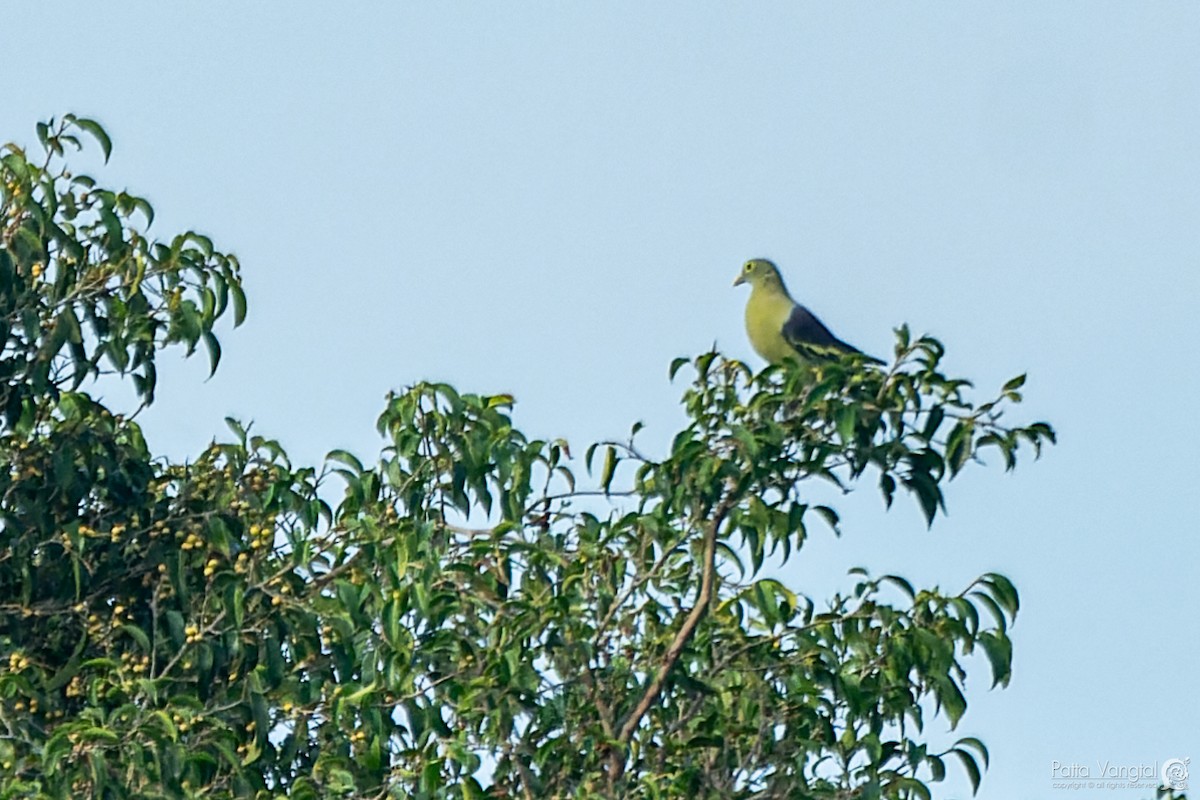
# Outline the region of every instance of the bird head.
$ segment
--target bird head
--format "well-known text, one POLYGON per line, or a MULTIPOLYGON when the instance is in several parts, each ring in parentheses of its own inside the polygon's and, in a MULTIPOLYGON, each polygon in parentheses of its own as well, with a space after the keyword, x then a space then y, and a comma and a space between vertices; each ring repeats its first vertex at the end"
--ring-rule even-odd
POLYGON ((746 261, 734 282, 734 286, 748 284, 753 287, 775 283, 782 285, 782 280, 778 269, 774 263, 769 260, 760 258, 746 261))

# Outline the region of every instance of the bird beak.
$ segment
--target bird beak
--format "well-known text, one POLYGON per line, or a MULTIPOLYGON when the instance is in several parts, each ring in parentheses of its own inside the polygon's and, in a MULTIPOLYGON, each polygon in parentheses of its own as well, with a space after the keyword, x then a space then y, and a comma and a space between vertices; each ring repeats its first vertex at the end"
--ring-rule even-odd
POLYGON ((745 283, 744 275, 739 273, 732 285, 736 287, 745 283))

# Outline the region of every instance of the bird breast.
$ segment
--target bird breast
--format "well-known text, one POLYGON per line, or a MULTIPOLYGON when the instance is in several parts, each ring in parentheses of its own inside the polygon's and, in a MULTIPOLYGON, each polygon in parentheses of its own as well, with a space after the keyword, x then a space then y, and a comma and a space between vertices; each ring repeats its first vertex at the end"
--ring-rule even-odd
POLYGON ((747 334, 753 348, 762 358, 771 363, 778 363, 787 358, 796 358, 797 354, 783 336, 783 328, 794 306, 794 302, 784 294, 760 291, 755 287, 748 300, 745 311, 745 320, 747 334))

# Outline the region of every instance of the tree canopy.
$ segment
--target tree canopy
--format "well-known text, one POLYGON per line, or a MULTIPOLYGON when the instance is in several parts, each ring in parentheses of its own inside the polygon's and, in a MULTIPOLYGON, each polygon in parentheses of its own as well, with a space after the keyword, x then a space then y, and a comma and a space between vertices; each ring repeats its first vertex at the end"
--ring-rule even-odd
POLYGON ((1055 437, 1047 423, 1009 425, 1002 416, 1021 399, 1022 376, 977 403, 968 382, 942 373, 943 345, 899 328, 892 363, 879 368, 854 355, 816 366, 783 365, 757 372, 714 351, 672 363, 670 376, 687 375, 682 401, 688 419, 664 455, 643 453, 636 436, 575 450, 566 441, 531 439, 512 426, 512 398, 422 382, 388 396, 377 422, 383 445, 375 458, 335 450, 320 467, 294 465, 278 443, 229 420, 231 435, 181 464, 153 454, 133 414, 111 410, 88 393, 97 380, 129 380, 143 406, 153 403, 159 350, 205 348, 215 371, 221 352, 214 326, 247 313, 237 260, 194 231, 155 239, 149 202, 68 170, 65 155, 93 139, 108 157, 110 139, 96 121, 70 116, 38 126, 39 152, 8 144, 0 152, 0 459, 0 657, 0 798, 93 797, 734 798, 929 798, 951 768, 978 787, 989 751, 974 735, 937 749, 925 734, 931 716, 956 727, 967 708, 966 661, 975 652, 985 656, 991 686, 1009 682, 1018 592, 1008 578, 992 572, 952 591, 915 587, 902 576, 852 572, 842 593, 823 606, 762 568, 800 557, 811 525, 839 527, 837 510, 812 500, 814 482, 914 497, 930 524, 944 508, 947 483, 990 452, 1007 468, 1055 437))

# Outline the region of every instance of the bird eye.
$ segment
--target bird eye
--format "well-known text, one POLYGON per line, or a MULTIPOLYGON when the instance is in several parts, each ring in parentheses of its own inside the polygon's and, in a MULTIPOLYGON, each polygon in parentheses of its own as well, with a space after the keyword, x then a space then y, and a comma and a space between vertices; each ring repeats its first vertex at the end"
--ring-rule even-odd
POLYGON ((744 271, 748 272, 750 271, 752 267, 751 263, 747 262, 744 266, 744 271))

